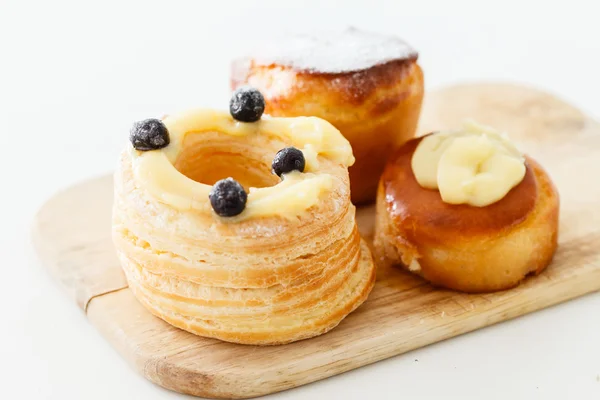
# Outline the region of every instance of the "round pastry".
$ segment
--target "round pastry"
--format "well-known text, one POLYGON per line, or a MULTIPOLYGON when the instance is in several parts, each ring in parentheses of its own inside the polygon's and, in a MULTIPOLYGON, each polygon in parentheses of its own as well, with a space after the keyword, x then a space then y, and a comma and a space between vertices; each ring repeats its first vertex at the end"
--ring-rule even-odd
POLYGON ((238 118, 257 122, 241 122, 224 112, 199 109, 168 116, 162 120, 146 120, 133 127, 130 144, 122 153, 120 166, 115 176, 115 199, 113 217, 113 236, 119 258, 131 289, 140 302, 154 314, 175 326, 198 335, 237 343, 267 345, 286 343, 319 335, 333 328, 366 299, 374 284, 375 270, 370 251, 358 234, 355 218, 355 209, 350 200, 348 167, 354 161, 350 145, 332 125, 318 118, 274 118, 263 116, 251 97, 246 95, 242 105, 232 102, 231 113, 238 118))
POLYGON ((421 276, 435 285, 466 292, 486 292, 506 289, 516 286, 529 274, 538 274, 550 264, 557 245, 559 198, 551 179, 538 163, 529 157, 521 154, 506 136, 486 127, 468 123, 462 130, 453 132, 438 132, 409 141, 391 157, 380 180, 377 201, 375 251, 381 260, 390 264, 397 264, 421 276))
POLYGON ((232 63, 231 85, 233 90, 246 84, 257 88, 265 95, 267 113, 274 116, 316 116, 331 122, 349 141, 352 146, 356 162, 350 169, 352 200, 355 204, 372 202, 375 198, 378 179, 389 155, 403 143, 414 136, 420 112, 424 88, 423 73, 417 62, 417 52, 403 41, 394 37, 349 29, 340 33, 309 36, 285 37, 265 43, 232 63))

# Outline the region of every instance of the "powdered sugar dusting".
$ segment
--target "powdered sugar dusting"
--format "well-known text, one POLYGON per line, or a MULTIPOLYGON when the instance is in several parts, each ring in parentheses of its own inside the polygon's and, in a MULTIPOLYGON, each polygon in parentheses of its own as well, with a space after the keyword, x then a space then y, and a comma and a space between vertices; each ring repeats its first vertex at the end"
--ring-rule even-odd
POLYGON ((270 65, 275 64, 289 67, 299 70, 318 73, 339 73, 359 71, 392 61, 416 58, 418 53, 404 41, 396 37, 359 30, 355 28, 349 28, 343 31, 333 32, 325 32, 309 35, 284 36, 261 44, 247 56, 260 65, 270 65))

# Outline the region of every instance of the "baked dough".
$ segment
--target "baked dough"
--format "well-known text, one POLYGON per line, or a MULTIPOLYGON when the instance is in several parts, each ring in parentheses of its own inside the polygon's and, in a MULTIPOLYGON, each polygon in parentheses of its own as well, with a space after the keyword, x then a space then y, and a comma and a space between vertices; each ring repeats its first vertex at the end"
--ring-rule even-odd
POLYGON ((352 200, 355 204, 369 203, 375 200, 378 179, 390 154, 414 135, 420 113, 424 89, 423 73, 417 62, 417 53, 403 41, 392 36, 380 35, 353 29, 337 33, 321 33, 317 35, 288 37, 263 43, 232 63, 231 85, 232 89, 247 85, 257 88, 263 93, 266 101, 266 113, 276 116, 316 116, 324 119, 335 125, 351 143, 357 161, 350 169, 352 200))
POLYGON ((546 172, 530 157, 525 157, 525 175, 522 181, 497 202, 483 207, 477 207, 465 204, 448 204, 443 201, 438 191, 422 188, 416 180, 411 167, 411 158, 422 138, 417 138, 408 142, 391 157, 380 180, 378 189, 375 246, 377 256, 385 263, 400 265, 421 276, 435 285, 471 293, 501 290, 516 286, 529 274, 537 274, 543 271, 551 261, 557 246, 559 199, 557 191, 546 172))
POLYGON ((121 155, 120 165, 115 175, 115 193, 113 219, 113 236, 118 255, 132 291, 141 303, 155 315, 175 326, 195 334, 243 344, 271 345, 291 342, 323 334, 334 327, 365 300, 374 284, 375 269, 370 252, 359 236, 355 220, 355 209, 350 200, 348 166, 353 160, 350 145, 332 125, 317 118, 273 118, 266 116, 254 123, 241 123, 233 120, 229 114, 206 110, 194 110, 169 116, 163 120, 171 135, 171 143, 163 149, 144 152, 136 151, 129 144, 121 155), (247 207, 239 216, 227 218, 217 216, 211 208, 207 193, 214 181, 231 175, 249 191, 247 207), (277 151, 291 145, 304 150, 307 161, 306 173, 283 180, 270 172, 270 163, 277 151))

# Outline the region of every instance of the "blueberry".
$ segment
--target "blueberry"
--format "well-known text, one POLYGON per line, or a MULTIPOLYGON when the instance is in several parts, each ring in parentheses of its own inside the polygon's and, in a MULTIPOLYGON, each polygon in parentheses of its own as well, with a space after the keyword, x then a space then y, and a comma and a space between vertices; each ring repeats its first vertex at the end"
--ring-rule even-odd
POLYGON ((242 122, 254 122, 260 120, 265 108, 265 101, 263 95, 256 89, 249 87, 241 87, 234 92, 230 101, 230 112, 233 118, 242 122))
POLYGON ((231 217, 240 214, 245 208, 247 199, 247 195, 243 187, 236 181, 232 178, 226 178, 215 183, 209 194, 209 197, 212 207, 217 215, 224 217, 231 217))
POLYGON ((280 176, 285 173, 295 170, 303 172, 305 168, 305 159, 302 151, 294 147, 287 147, 279 151, 278 151, 273 160, 272 165, 272 170, 276 175, 280 176))
POLYGON ((130 140, 133 146, 137 150, 144 151, 155 150, 169 146, 170 140, 168 130, 161 120, 155 119, 148 119, 134 123, 130 131, 130 140))

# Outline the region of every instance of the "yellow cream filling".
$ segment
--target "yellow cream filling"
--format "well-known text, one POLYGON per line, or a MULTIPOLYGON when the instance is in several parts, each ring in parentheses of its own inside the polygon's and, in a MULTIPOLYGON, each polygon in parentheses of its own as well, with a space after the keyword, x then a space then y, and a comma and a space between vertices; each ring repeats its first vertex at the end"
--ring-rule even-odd
POLYGON ((479 207, 490 205, 502 199, 509 191, 523 180, 526 170, 524 156, 510 141, 506 135, 500 133, 492 128, 479 125, 473 122, 467 122, 461 130, 435 133, 422 139, 414 153, 411 162, 413 172, 418 183, 424 188, 439 190, 443 201, 450 204, 467 204, 479 207))
POLYGON ((295 218, 317 203, 321 196, 332 189, 335 179, 321 168, 318 157, 325 157, 345 167, 352 165, 354 161, 350 144, 333 125, 324 120, 314 117, 280 118, 266 116, 254 123, 245 123, 234 120, 228 112, 201 109, 168 116, 163 121, 169 132, 171 143, 163 149, 143 152, 130 148, 134 176, 138 184, 159 201, 181 210, 196 210, 209 213, 211 207, 208 196, 212 186, 192 180, 181 173, 173 165, 181 151, 184 139, 187 134, 206 132, 214 132, 241 137, 252 135, 267 135, 281 140, 289 145, 301 149, 305 157, 306 165, 304 173, 294 172, 284 175, 282 181, 274 186, 262 188, 250 188, 245 210, 239 215, 227 220, 236 221, 256 217, 276 215, 291 219, 295 218))

